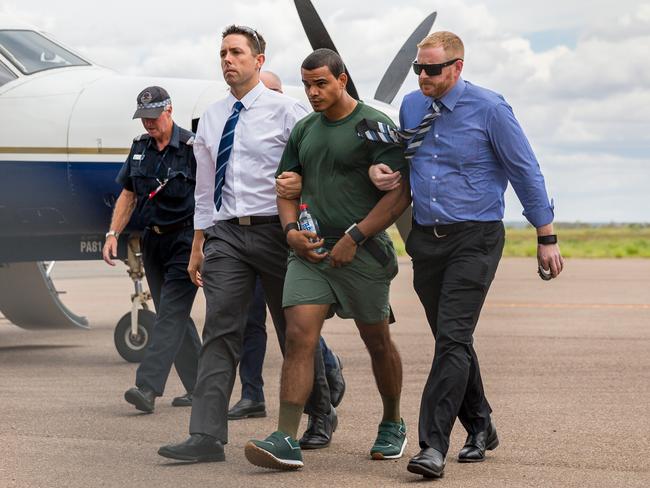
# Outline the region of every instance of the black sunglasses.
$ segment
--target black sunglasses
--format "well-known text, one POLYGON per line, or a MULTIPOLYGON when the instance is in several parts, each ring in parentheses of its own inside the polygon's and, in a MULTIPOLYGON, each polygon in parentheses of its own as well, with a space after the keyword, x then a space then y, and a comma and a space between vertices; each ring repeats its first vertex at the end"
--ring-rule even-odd
POLYGON ((257 45, 258 51, 259 54, 263 53, 262 52, 261 44, 256 31, 253 29, 249 27, 241 25, 236 26, 242 30, 251 35, 255 40, 257 45))
POLYGON ((443 63, 437 64, 421 64, 416 61, 413 62, 413 69, 416 75, 420 75, 423 69, 428 76, 433 76, 440 75, 443 68, 452 65, 457 61, 462 60, 462 58, 456 58, 449 61, 443 63))

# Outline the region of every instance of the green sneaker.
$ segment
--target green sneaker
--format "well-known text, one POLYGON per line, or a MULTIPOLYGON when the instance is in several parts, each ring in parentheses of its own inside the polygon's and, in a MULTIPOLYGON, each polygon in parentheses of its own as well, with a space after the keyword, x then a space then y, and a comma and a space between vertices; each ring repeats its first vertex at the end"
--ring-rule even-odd
POLYGON ((301 451, 298 441, 280 431, 276 431, 269 436, 264 440, 250 440, 245 447, 245 455, 249 462, 257 466, 271 469, 288 470, 297 470, 304 466, 302 458, 301 451))
POLYGON ((392 459, 400 458, 403 454, 407 444, 406 431, 406 427, 402 418, 400 423, 387 421, 384 421, 379 424, 377 437, 370 451, 371 458, 375 460, 392 459))

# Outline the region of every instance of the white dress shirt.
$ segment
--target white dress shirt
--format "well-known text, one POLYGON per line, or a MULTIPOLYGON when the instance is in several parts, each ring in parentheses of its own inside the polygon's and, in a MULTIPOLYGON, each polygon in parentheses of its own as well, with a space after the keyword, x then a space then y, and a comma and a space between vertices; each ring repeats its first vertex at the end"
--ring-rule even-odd
POLYGON ((275 173, 291 131, 297 121, 307 115, 307 110, 297 100, 268 89, 261 82, 241 99, 243 106, 235 129, 234 142, 226 169, 221 208, 217 213, 214 201, 216 160, 220 141, 224 126, 237 100, 231 93, 224 99, 210 105, 200 119, 193 148, 197 163, 194 224, 195 230, 210 228, 215 222, 236 217, 277 215, 275 184, 275 173))

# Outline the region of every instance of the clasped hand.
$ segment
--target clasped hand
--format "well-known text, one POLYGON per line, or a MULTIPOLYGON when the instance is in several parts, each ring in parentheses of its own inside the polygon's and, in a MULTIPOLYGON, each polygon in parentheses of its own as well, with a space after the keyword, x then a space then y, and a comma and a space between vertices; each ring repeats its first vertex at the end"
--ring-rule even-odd
POLYGON ((319 239, 316 233, 305 230, 291 230, 287 235, 287 242, 297 255, 313 263, 318 263, 329 257, 331 267, 340 267, 349 264, 354 258, 357 246, 350 236, 346 234, 337 242, 331 252, 320 253, 316 251, 324 245, 324 239, 319 239), (318 239, 316 242, 312 240, 318 239))
POLYGON ((324 246, 324 239, 319 239, 317 234, 313 232, 305 230, 290 230, 287 235, 287 242, 297 255, 313 263, 318 263, 327 257, 329 253, 319 253, 315 250, 324 246))

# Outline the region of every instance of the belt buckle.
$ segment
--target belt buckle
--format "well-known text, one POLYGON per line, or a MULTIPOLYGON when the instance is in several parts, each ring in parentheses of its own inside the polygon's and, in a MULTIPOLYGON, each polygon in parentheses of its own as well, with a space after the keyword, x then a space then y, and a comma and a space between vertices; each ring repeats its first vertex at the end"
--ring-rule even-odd
POLYGON ((242 226, 248 226, 252 225, 251 218, 250 216, 245 216, 247 217, 238 217, 238 224, 242 226))
POLYGON ((434 226, 433 231, 434 234, 436 238, 443 238, 447 236, 449 234, 438 234, 437 230, 437 226, 434 226))
POLYGON ((160 235, 163 234, 163 233, 159 226, 157 225, 152 226, 152 230, 153 229, 155 233, 160 235))

